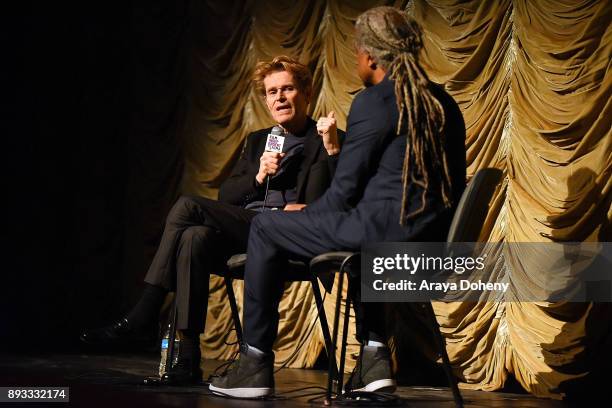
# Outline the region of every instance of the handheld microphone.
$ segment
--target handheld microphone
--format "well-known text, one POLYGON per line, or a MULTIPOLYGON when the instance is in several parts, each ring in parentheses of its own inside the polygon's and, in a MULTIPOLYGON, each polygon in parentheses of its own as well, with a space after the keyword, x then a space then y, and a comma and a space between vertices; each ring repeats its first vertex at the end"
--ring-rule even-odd
POLYGON ((279 126, 274 126, 271 130, 267 137, 266 145, 264 150, 270 152, 282 153, 283 145, 284 145, 285 137, 283 136, 285 132, 283 128, 279 126))
MULTIPOLYGON (((282 153, 284 144, 285 138, 284 136, 285 132, 283 128, 279 126, 274 126, 268 135, 265 147, 265 151, 278 153, 282 153)), ((266 175, 266 186, 264 198, 264 201, 262 205, 262 212, 266 207, 269 188, 270 175, 266 175)))

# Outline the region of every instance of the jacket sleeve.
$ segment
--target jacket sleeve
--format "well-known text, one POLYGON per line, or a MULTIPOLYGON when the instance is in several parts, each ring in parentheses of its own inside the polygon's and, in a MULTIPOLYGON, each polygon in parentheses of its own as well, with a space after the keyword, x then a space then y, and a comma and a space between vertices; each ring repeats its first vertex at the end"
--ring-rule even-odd
POLYGON ((247 136, 245 144, 240 156, 229 177, 221 184, 219 192, 219 201, 243 207, 262 196, 263 192, 263 185, 258 185, 255 179, 258 169, 258 163, 250 163, 249 160, 254 161, 257 151, 257 145, 256 141, 258 133, 252 133, 247 136))
POLYGON ((378 164, 386 136, 391 132, 392 121, 389 117, 383 99, 379 96, 366 90, 357 96, 352 104, 348 119, 346 140, 337 159, 337 167, 330 187, 322 197, 307 207, 305 211, 346 211, 356 206, 362 195, 368 180, 373 176, 378 164))
MULTIPOLYGON (((330 181, 334 177, 337 167, 338 161, 340 154, 336 154, 338 155, 331 156, 327 156, 328 169, 330 177, 330 181)), ((345 132, 339 129, 337 131, 341 148, 341 150, 345 140, 345 136, 346 136, 345 132)))

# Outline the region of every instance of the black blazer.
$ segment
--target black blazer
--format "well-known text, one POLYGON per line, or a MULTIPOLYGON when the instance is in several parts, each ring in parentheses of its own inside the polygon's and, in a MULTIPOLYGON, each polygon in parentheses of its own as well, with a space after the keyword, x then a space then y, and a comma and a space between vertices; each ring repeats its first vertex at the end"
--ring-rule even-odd
MULTIPOLYGON (((310 221, 319 225, 322 234, 338 244, 339 248, 358 249, 365 241, 402 241, 413 240, 432 241, 443 240, 446 235, 453 211, 444 208, 441 197, 431 190, 424 192, 422 186, 411 182, 406 193, 410 212, 419 208, 424 193, 428 209, 402 227, 399 222, 400 210, 403 194, 402 171, 406 147, 406 136, 404 130, 397 135, 398 112, 393 82, 386 77, 381 83, 365 89, 355 97, 348 116, 346 141, 341 152, 336 173, 330 187, 320 199, 306 208, 306 213, 313 215, 310 221)), ((466 162, 465 153, 465 127, 461 113, 455 101, 441 88, 431 84, 435 96, 443 106, 446 119, 444 128, 451 180, 451 190, 453 205, 457 204, 465 185, 466 162)))
MULTIPOLYGON (((219 192, 219 200, 231 204, 243 207, 256 200, 263 200, 265 191, 265 185, 257 185, 255 177, 259 169, 260 158, 264 151, 267 137, 272 128, 268 128, 253 132, 247 136, 242 152, 229 178, 222 183, 219 192)), ((298 171, 297 182, 297 191, 298 203, 309 204, 321 196, 329 186, 334 175, 337 163, 337 156, 329 156, 322 143, 322 139, 317 133, 315 120, 308 118, 303 153, 304 158, 298 171)), ((341 143, 344 138, 344 132, 338 129, 338 133, 341 143)))

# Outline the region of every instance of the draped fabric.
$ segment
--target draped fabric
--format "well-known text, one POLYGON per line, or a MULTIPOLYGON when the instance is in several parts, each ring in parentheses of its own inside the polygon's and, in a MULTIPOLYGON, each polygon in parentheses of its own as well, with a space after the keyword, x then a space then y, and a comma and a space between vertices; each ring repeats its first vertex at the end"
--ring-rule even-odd
MULTIPOLYGON (((407 9, 424 27, 425 44, 421 60, 432 80, 443 84, 461 107, 466 122, 468 177, 483 167, 497 167, 506 175, 491 204, 480 240, 497 242, 610 241, 611 199, 611 101, 612 1, 563 0, 433 1, 396 2, 395 6, 407 9)), ((312 69, 314 81, 314 96, 308 111, 315 118, 336 110, 339 126, 344 129, 351 100, 361 86, 356 74, 352 27, 357 16, 370 7, 389 3, 377 1, 210 1, 193 5, 191 77, 184 132, 185 164, 182 192, 213 197, 237 157, 242 142, 249 131, 273 125, 264 104, 249 80, 256 61, 282 54, 295 56, 312 69)), ((539 396, 561 397, 564 386, 589 374, 590 357, 601 350, 610 331, 610 311, 602 305, 498 302, 433 305, 447 343, 447 349, 463 388, 499 390, 511 373, 526 390, 539 396)), ((281 322, 276 347, 277 363, 295 367, 312 367, 322 349, 322 335, 316 323, 316 309, 307 283, 295 283, 287 287, 281 306, 281 322)), ((201 344, 206 357, 229 358, 236 348, 223 343, 232 340, 231 321, 222 282, 213 279, 207 329, 201 344)), ((515 269, 513 259, 501 257, 495 266, 500 277, 515 269)), ((325 309, 331 317, 333 296, 327 296, 325 309)), ((237 295, 241 295, 241 283, 236 283, 237 295)), ((353 343, 349 355, 357 352, 353 343)))
MULTIPOLYGON (((468 175, 483 167, 498 167, 506 173, 505 180, 489 212, 485 240, 515 242, 609 240, 601 226, 609 224, 610 212, 611 165, 610 154, 611 114, 610 95, 612 80, 610 73, 611 38, 610 21, 612 8, 610 2, 542 1, 475 2, 451 6, 438 2, 417 2, 411 10, 427 31, 427 44, 423 60, 432 79, 444 83, 461 107, 466 121, 468 175)), ((586 323, 589 314, 596 312, 588 304, 500 303, 474 305, 437 305, 437 313, 448 341, 449 352, 462 381, 472 388, 491 390, 502 387, 508 373, 512 373, 525 388, 537 395, 559 395, 561 383, 587 375, 589 364, 585 365, 586 323)), ((502 274, 519 272, 513 259, 502 259, 498 266, 502 274)))

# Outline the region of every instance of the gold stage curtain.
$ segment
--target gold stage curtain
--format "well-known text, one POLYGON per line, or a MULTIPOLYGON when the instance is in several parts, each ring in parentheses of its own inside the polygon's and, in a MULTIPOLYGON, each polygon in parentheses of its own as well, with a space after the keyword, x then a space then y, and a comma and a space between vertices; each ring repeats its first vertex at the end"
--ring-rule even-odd
MULTIPOLYGON (((612 2, 567 0, 421 1, 395 3, 412 14, 425 28, 425 45, 421 60, 433 81, 442 83, 460 105, 466 121, 468 176, 487 166, 504 170, 505 178, 490 207, 481 239, 495 242, 610 241, 611 199, 611 93, 612 2)), ((280 54, 294 55, 313 70, 315 92, 309 110, 315 119, 335 109, 340 127, 344 128, 351 99, 361 86, 355 72, 353 28, 355 17, 368 8, 388 3, 378 1, 207 1, 191 5, 192 56, 185 126, 183 130, 186 161, 182 192, 215 198, 218 185, 228 173, 248 132, 273 125, 262 100, 254 91, 249 79, 256 61, 280 54)), ((462 388, 499 390, 511 373, 526 390, 538 396, 561 397, 564 385, 588 374, 586 344, 596 348, 600 342, 588 323, 603 312, 601 305, 499 302, 434 305, 462 388)), ((295 367, 311 366, 322 349, 322 337, 316 322, 316 309, 307 283, 289 285, 281 307, 282 318, 277 343, 277 363, 295 367)), ((232 339, 230 316, 222 281, 213 279, 206 333, 201 343, 206 357, 228 358, 235 349, 223 343, 232 339)), ((509 273, 511 260, 502 258, 496 265, 499 274, 509 273)), ((326 309, 331 317, 333 296, 327 296, 326 309)), ((611 324, 608 313, 599 326, 611 324)))

